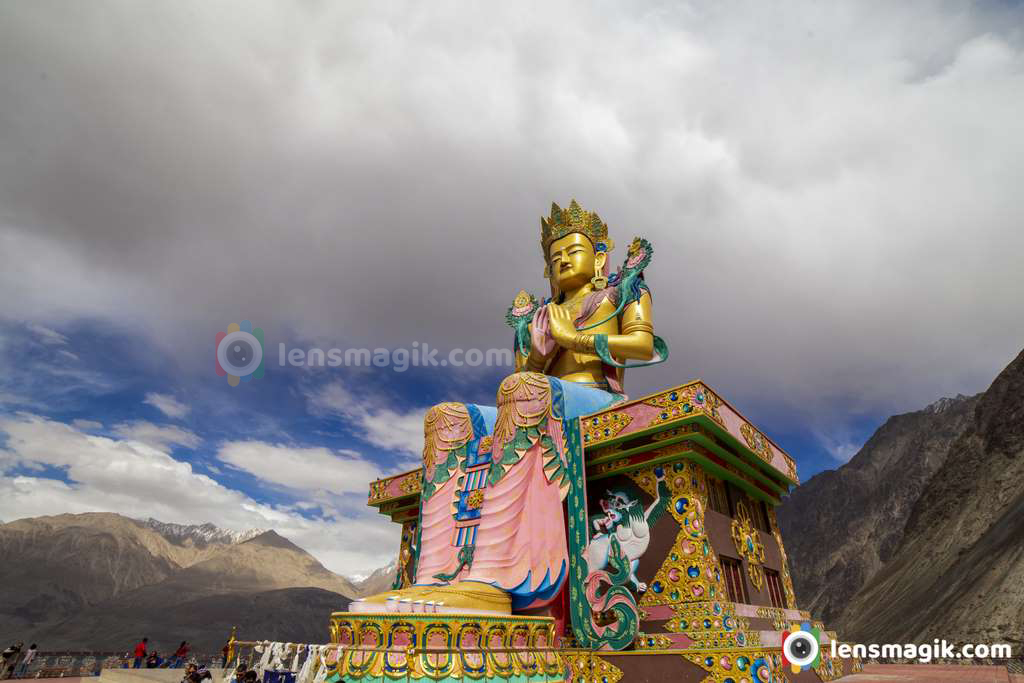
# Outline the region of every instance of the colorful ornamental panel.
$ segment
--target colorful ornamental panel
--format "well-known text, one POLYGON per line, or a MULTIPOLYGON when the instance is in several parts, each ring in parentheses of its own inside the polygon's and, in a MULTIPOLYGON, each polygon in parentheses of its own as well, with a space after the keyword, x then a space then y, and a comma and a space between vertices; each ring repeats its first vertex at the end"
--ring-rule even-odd
POLYGON ((413 471, 404 473, 370 483, 369 505, 379 505, 383 502, 410 495, 417 494, 421 491, 422 470, 417 469, 413 471))
POLYGON ((783 671, 780 654, 774 650, 738 652, 725 650, 681 655, 686 659, 698 665, 708 672, 708 677, 704 678, 704 683, 737 683, 744 681, 755 683, 782 683, 788 680, 783 671))
MULTIPOLYGON (((656 439, 658 430, 678 428, 693 422, 693 418, 708 418, 712 424, 704 423, 712 430, 714 440, 720 440, 722 446, 730 450, 734 449, 755 467, 766 471, 783 486, 799 484, 794 461, 703 382, 698 380, 651 395, 632 400, 582 418, 584 429, 589 429, 583 444, 589 449, 596 445, 621 442, 630 435, 642 433, 656 439), (607 415, 610 424, 604 424, 607 415)), ((588 458, 601 457, 588 450, 588 458)))
POLYGON ((623 676, 622 670, 612 664, 608 660, 588 651, 568 651, 563 654, 566 663, 567 683, 619 683, 623 676))
POLYGON ((583 435, 584 446, 592 446, 615 437, 632 422, 632 417, 628 414, 617 412, 606 412, 596 416, 582 419, 583 435))
POLYGON ((668 632, 685 634, 695 647, 721 648, 726 647, 746 647, 758 644, 759 633, 750 630, 750 622, 748 618, 737 616, 735 603, 718 601, 706 601, 702 602, 681 603, 670 606, 676 615, 664 623, 664 627, 668 632))
MULTIPOLYGON (((665 468, 665 480, 671 496, 667 508, 679 526, 679 531, 671 550, 640 600, 640 606, 666 605, 686 601, 718 600, 726 594, 721 569, 704 528, 704 514, 708 493, 704 471, 696 463, 679 461, 665 468)), ((657 479, 653 466, 629 474, 636 484, 653 497, 657 494, 657 479)))
POLYGON ((777 520, 776 512, 774 508, 770 508, 768 512, 773 535, 776 541, 781 557, 781 572, 783 588, 785 595, 785 603, 787 608, 796 609, 796 604, 795 593, 791 576, 788 566, 788 559, 777 520))
POLYGON ((764 584, 764 574, 762 565, 765 560, 765 554, 764 547, 760 542, 757 529, 753 525, 747 506, 742 500, 736 503, 736 515, 731 524, 731 536, 733 540, 738 554, 747 561, 748 574, 752 584, 761 592, 764 584))
POLYGON ((695 412, 706 414, 720 424, 723 422, 719 410, 721 402, 715 395, 700 384, 696 384, 671 390, 644 400, 644 404, 662 409, 651 421, 651 425, 669 422, 679 418, 689 416, 695 412))
POLYGON ((409 521, 403 524, 395 578, 392 584, 392 589, 399 589, 404 588, 412 584, 412 571, 414 567, 414 548, 418 525, 417 521, 409 521))
POLYGON ((561 653, 554 646, 554 622, 551 618, 444 614, 362 614, 339 612, 331 616, 331 641, 340 646, 326 683, 354 681, 381 683, 400 680, 461 681, 467 680, 515 680, 527 683, 564 681, 564 663, 561 653))
POLYGON ((771 449, 767 441, 762 433, 747 423, 744 423, 740 428, 741 435, 749 448, 764 460, 770 463, 772 458, 771 449))

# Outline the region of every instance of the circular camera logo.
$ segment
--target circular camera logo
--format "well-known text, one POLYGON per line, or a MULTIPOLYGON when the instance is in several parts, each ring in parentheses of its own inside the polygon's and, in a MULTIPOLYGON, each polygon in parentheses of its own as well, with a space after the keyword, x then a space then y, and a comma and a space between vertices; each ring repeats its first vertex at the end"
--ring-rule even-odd
POLYGON ((782 665, 789 664, 793 673, 817 667, 820 663, 820 650, 821 634, 819 629, 811 627, 810 623, 805 622, 800 625, 798 630, 782 632, 782 665))
POLYGON ((264 374, 263 353, 264 334, 262 328, 253 328, 251 322, 246 320, 239 324, 233 323, 228 326, 226 332, 217 332, 215 339, 215 351, 216 373, 220 377, 227 376, 229 385, 236 386, 242 381, 262 378, 264 374))

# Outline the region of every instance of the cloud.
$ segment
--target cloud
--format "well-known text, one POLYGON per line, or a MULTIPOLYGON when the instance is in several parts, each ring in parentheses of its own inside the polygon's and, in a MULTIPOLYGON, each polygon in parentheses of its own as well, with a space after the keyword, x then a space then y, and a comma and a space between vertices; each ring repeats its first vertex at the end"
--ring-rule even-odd
POLYGON ((377 465, 362 458, 352 451, 335 452, 323 447, 293 447, 256 441, 234 441, 222 445, 217 452, 217 458, 227 464, 250 473, 270 484, 308 492, 320 491, 337 494, 353 493, 366 497, 370 482, 384 475, 377 465))
MULTIPOLYGON (((21 414, 17 416, 0 418, 0 429, 8 435, 6 449, 17 462, 41 464, 65 469, 70 480, 111 498, 112 510, 124 509, 123 501, 150 501, 147 506, 168 514, 180 515, 182 510, 198 506, 198 510, 210 510, 204 496, 212 493, 225 494, 214 480, 193 473, 189 464, 173 459, 163 448, 135 438, 120 440, 85 434, 72 426, 30 414, 21 414)), ((10 512, 5 512, 3 518, 11 517, 10 512)))
POLYGON ((399 411, 384 406, 382 398, 370 395, 358 398, 351 393, 341 381, 334 381, 307 392, 306 399, 312 411, 317 414, 338 416, 345 419, 345 426, 355 432, 358 437, 369 443, 384 449, 395 451, 417 459, 423 451, 423 416, 427 408, 399 411))
POLYGON ((117 439, 86 434, 73 426, 38 416, 25 413, 13 416, 0 416, 0 431, 7 439, 0 451, 0 485, 6 493, 0 499, 0 519, 7 520, 65 512, 74 513, 94 511, 116 512, 135 518, 152 517, 166 522, 187 523, 211 522, 228 529, 273 528, 313 554, 335 572, 370 571, 392 559, 397 541, 397 528, 386 519, 368 512, 363 498, 354 509, 328 509, 323 516, 310 519, 285 506, 265 505, 204 475, 196 473, 189 464, 172 458, 163 447, 147 444, 133 438, 117 439), (67 480, 10 473, 16 465, 31 470, 46 466, 64 469, 67 480))
POLYGON ((188 448, 195 448, 203 441, 195 433, 177 426, 167 425, 159 425, 143 420, 117 424, 112 431, 117 435, 146 445, 161 450, 169 450, 172 446, 179 445, 188 448))
POLYGON ((45 344, 52 345, 66 345, 68 342, 68 337, 52 329, 39 324, 29 323, 26 327, 41 341, 45 344))
POLYGON ((846 430, 838 430, 814 432, 814 436, 834 461, 839 464, 847 463, 864 445, 863 440, 846 430))
POLYGON ((83 419, 76 419, 71 422, 71 426, 80 431, 86 431, 102 429, 103 425, 101 422, 93 420, 83 419))
POLYGON ((168 417, 180 419, 188 414, 190 410, 190 406, 179 401, 173 395, 150 392, 146 394, 143 402, 156 408, 168 417))
POLYGON ((102 395, 111 393, 117 386, 117 381, 106 373, 90 369, 55 365, 47 362, 34 362, 31 368, 38 378, 34 381, 39 387, 55 394, 71 394, 102 395))
POLYGON ((36 402, 29 398, 5 391, 0 391, 0 405, 23 406, 33 405, 38 406, 36 402))
MULTIPOLYGON (((4 135, 0 141, 0 315, 55 326, 81 317, 108 322, 171 354, 183 372, 209 373, 213 333, 247 315, 273 339, 291 332, 356 347, 408 346, 415 339, 443 349, 508 346, 503 312, 520 286, 542 294, 538 215, 574 196, 610 222, 616 264, 634 233, 650 237, 658 252, 647 276, 655 297, 654 324, 673 352, 659 371, 630 371, 625 385, 634 396, 700 375, 747 412, 839 430, 853 412, 883 415, 919 407, 939 396, 979 391, 1020 350, 1024 323, 1019 311, 1023 254, 1024 100, 1024 8, 1014 3, 658 3, 549 2, 542 5, 434 3, 428 13, 412 3, 105 3, 0 3, 0 94, 4 135)), ((377 413, 348 408, 369 434, 385 435, 368 421, 377 413)), ((412 454, 416 428, 393 440, 412 454)))

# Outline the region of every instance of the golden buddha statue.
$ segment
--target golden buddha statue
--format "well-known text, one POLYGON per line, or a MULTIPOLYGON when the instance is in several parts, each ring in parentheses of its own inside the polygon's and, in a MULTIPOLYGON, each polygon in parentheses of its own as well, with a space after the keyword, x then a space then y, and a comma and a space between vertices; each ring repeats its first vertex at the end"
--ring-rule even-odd
POLYGON ((422 489, 413 585, 353 602, 352 612, 397 611, 502 614, 545 607, 557 597, 567 580, 569 544, 563 502, 571 491, 569 514, 582 504, 582 448, 578 418, 624 400, 622 384, 626 361, 662 362, 668 349, 653 333, 651 294, 642 275, 652 256, 651 244, 639 237, 631 244, 623 267, 610 277, 608 259, 614 244, 598 214, 584 210, 574 201, 564 210, 553 203, 550 216, 541 220, 541 244, 552 297, 542 305, 524 290, 518 294, 505 319, 515 329, 516 371, 500 383, 496 407, 446 402, 432 407, 425 417, 422 489))

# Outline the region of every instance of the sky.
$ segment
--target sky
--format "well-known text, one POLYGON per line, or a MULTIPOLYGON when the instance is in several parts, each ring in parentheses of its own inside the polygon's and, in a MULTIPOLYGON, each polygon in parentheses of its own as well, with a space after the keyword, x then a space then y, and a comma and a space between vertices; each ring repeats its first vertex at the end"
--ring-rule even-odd
POLYGON ((754 3, 170 2, 0 2, 0 488, 0 519, 96 510, 235 529, 274 528, 344 575, 362 575, 394 559, 398 529, 364 505, 370 480, 417 466, 425 408, 444 399, 490 404, 506 367, 281 367, 277 350, 323 348, 507 349, 512 338, 503 316, 519 288, 545 294, 538 218, 574 198, 609 223, 616 265, 636 234, 651 240, 656 254, 648 272, 657 332, 672 348, 666 365, 629 372, 625 389, 635 396, 701 377, 796 458, 803 479, 846 462, 889 415, 920 409, 943 396, 981 392, 1024 345, 1024 230, 1024 10, 1017 4, 945 2, 754 3), (265 330, 265 376, 233 387, 214 372, 215 334, 244 319, 265 330))

